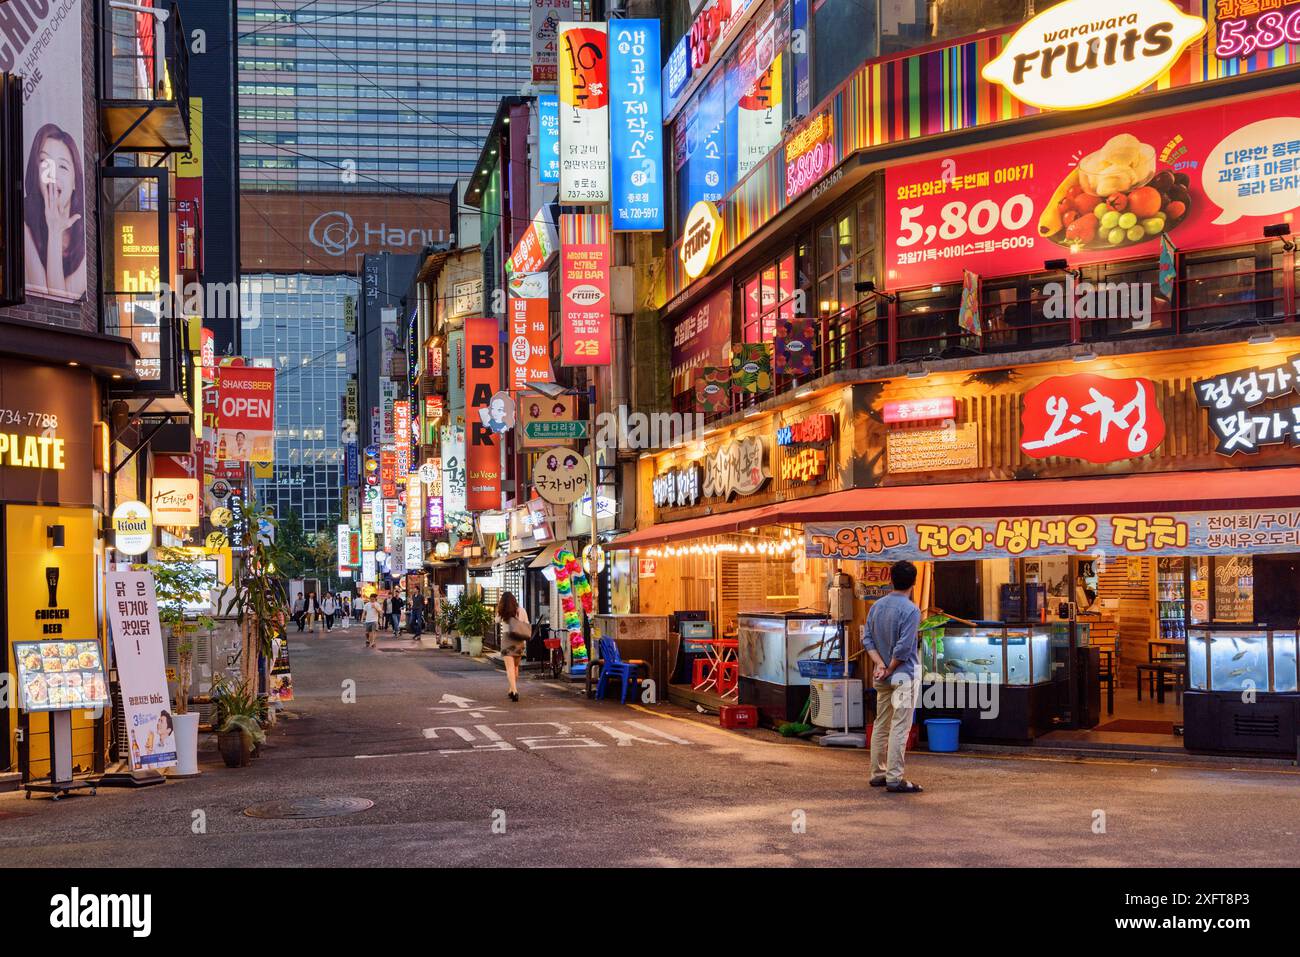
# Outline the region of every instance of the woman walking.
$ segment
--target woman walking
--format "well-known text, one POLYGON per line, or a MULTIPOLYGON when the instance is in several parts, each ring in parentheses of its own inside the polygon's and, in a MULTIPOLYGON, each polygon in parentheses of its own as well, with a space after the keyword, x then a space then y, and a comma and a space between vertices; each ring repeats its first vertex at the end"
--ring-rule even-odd
POLYGON ((525 652, 526 643, 531 634, 531 627, 525 612, 518 604, 512 593, 507 591, 502 594, 497 609, 497 615, 505 630, 505 634, 501 639, 500 650, 504 663, 509 685, 508 697, 515 702, 519 701, 517 684, 520 661, 525 652))

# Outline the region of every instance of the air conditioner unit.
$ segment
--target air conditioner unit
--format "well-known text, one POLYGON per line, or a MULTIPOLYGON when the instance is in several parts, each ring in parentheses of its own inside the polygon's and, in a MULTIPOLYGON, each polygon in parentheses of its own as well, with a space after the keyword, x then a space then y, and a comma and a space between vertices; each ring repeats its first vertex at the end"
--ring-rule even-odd
POLYGON ((809 721, 819 727, 844 729, 845 725, 844 702, 847 688, 849 706, 849 728, 860 728, 864 726, 863 685, 857 679, 812 679, 810 683, 810 698, 809 721))

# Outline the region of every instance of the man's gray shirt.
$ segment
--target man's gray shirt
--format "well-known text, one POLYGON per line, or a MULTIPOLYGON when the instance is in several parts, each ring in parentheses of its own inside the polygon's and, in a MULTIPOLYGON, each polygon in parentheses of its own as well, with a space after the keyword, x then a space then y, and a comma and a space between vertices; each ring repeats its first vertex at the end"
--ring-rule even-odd
POLYGON ((920 612, 918 608, 904 593, 890 592, 875 602, 868 614, 863 648, 876 650, 887 666, 894 660, 902 662, 894 673, 913 678, 919 658, 918 631, 920 612))

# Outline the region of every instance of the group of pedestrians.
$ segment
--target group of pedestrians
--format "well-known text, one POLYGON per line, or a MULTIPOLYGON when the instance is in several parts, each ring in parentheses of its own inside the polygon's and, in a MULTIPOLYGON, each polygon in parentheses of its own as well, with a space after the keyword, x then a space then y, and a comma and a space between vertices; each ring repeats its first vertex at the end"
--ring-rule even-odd
POLYGON ((365 623, 367 647, 374 647, 378 634, 383 631, 397 636, 406 631, 412 640, 419 640, 428 626, 425 615, 435 616, 438 603, 435 595, 427 588, 411 588, 409 600, 403 590, 397 589, 382 595, 375 593, 365 599, 360 613, 365 623))
POLYGON ((337 595, 329 591, 320 596, 315 591, 298 594, 293 603, 292 616, 299 632, 320 633, 321 624, 327 632, 332 630, 335 624, 341 624, 352 616, 353 604, 350 594, 345 593, 337 595))

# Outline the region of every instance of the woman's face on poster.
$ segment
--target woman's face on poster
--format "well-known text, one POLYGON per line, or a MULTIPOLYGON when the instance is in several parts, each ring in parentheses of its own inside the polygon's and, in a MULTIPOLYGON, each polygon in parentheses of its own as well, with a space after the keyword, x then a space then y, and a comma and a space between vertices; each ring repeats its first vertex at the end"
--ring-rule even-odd
POLYGON ((54 137, 47 137, 41 145, 38 158, 40 181, 43 187, 52 183, 59 194, 69 200, 75 187, 76 178, 72 154, 66 144, 54 137))

